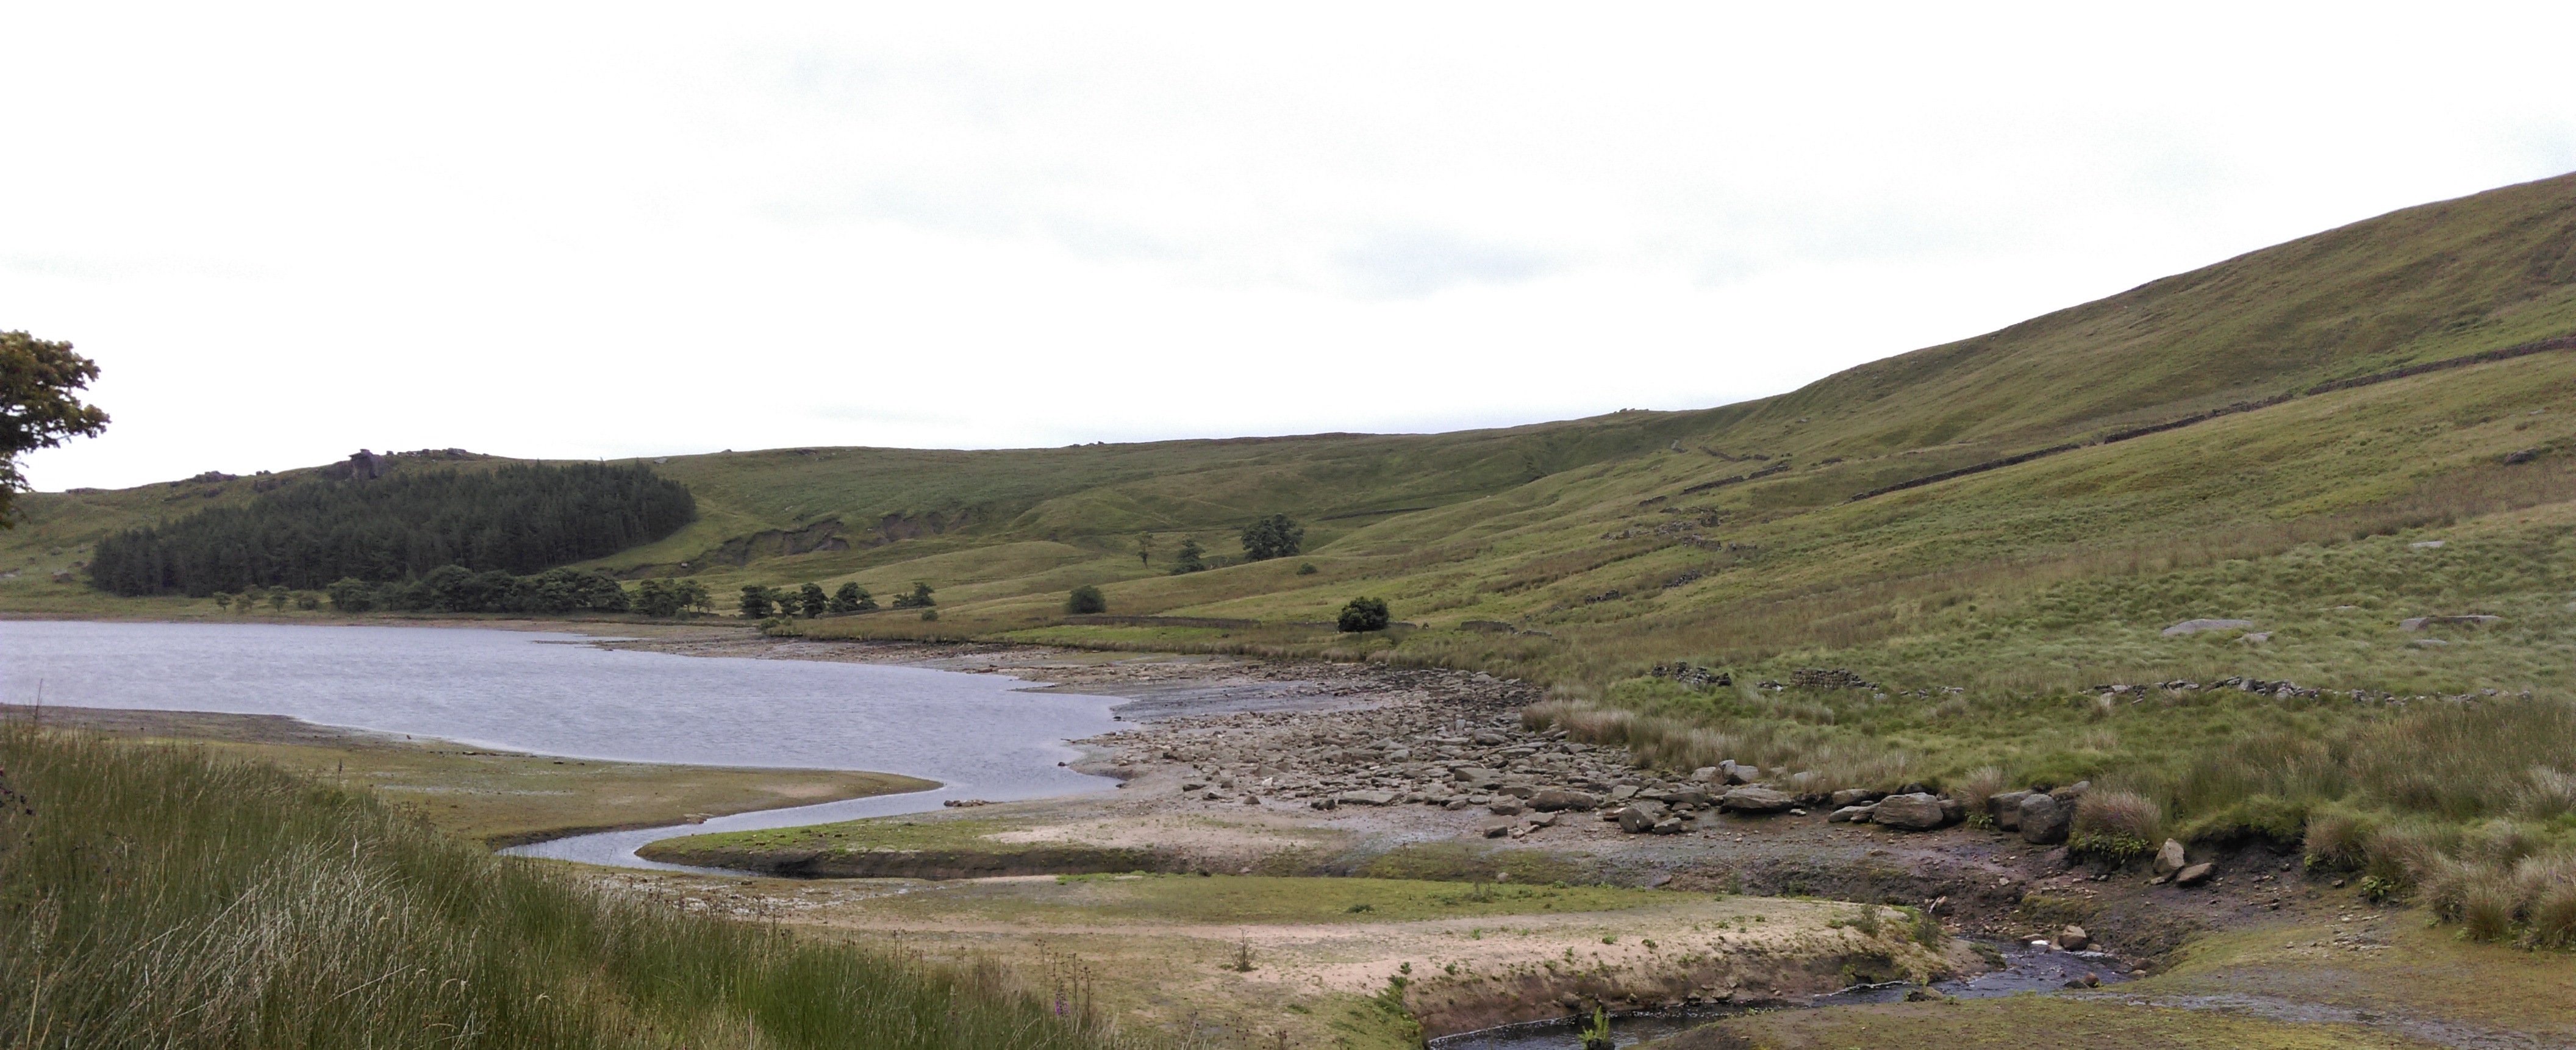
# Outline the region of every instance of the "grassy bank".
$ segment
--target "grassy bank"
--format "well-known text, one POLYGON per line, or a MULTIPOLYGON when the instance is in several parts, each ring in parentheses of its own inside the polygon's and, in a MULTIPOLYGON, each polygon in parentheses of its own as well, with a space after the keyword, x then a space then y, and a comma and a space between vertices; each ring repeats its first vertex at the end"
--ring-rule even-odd
POLYGON ((1125 1045, 1089 1012, 1080 987, 1025 987, 991 966, 935 966, 888 952, 800 942, 778 931, 598 896, 540 867, 490 856, 368 796, 294 776, 267 764, 218 760, 200 750, 119 743, 12 723, 0 728, 0 797, 0 1016, 0 1046, 18 1050, 120 1047, 729 1047, 1086 1048, 1125 1045))

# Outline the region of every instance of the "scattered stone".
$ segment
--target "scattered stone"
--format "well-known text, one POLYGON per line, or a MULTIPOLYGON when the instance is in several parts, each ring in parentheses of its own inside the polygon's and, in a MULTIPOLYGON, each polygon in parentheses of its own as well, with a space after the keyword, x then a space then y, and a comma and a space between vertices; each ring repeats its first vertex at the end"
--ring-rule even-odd
POLYGON ((2074 807, 2046 794, 2033 794, 2021 800, 2018 810, 2018 829, 2024 841, 2031 844, 2050 845, 2064 842, 2068 835, 2074 807))
POLYGON ((2184 846, 2177 840, 2168 838, 2159 850, 2154 863, 2154 873, 2159 876, 2168 876, 2183 869, 2188 864, 2184 846))
POLYGON ((1875 804, 1845 806, 1836 810, 1828 816, 1828 823, 1845 822, 1858 824, 1870 822, 1877 808, 1875 804))
POLYGON ((2257 644, 2267 642, 2273 633, 2269 631, 2248 633, 2242 636, 2243 641, 2257 644))
POLYGON ((1832 793, 1830 801, 1835 807, 1852 807, 1875 801, 1885 796, 1883 793, 1865 789, 1854 788, 1840 790, 1832 793))
POLYGON ((1608 797, 1611 802, 1618 803, 1625 802, 1636 796, 1640 790, 1636 785, 1622 785, 1612 788, 1608 797))
POLYGON ((2208 861, 2183 867, 2174 877, 2173 881, 2176 886, 2190 886, 2197 885, 2207 880, 2213 872, 2215 866, 2208 861))
POLYGON ((1657 803, 1642 801, 1628 805, 1620 811, 1617 819, 1622 830, 1629 833, 1639 833, 1649 831, 1665 817, 1664 807, 1657 803))
POLYGON ((2439 540, 2412 542, 2409 547, 2415 549, 2442 549, 2445 545, 2445 541, 2439 540))
POLYGON ((1509 822, 1489 824, 1483 831, 1484 838, 1502 838, 1508 836, 1516 826, 1509 822))
POLYGON ((1600 798, 1586 793, 1557 789, 1536 791, 1529 799, 1530 808, 1544 812, 1552 812, 1566 810, 1588 811, 1596 808, 1602 803, 1600 798))
POLYGON ((1668 816, 1654 823, 1649 830, 1655 834, 1676 834, 1686 830, 1685 822, 1678 817, 1668 816))
POLYGON ((2184 621, 2167 627, 2160 633, 2164 636, 2183 636, 2211 630, 2235 630, 2253 627, 2254 623, 2250 620, 2205 618, 2184 621))
POLYGON ((1795 797, 1777 790, 1753 786, 1744 786, 1729 791, 1720 799, 1719 804, 1722 809, 1751 813, 1778 813, 1792 808, 1796 803, 1795 797))
POLYGON ((2092 944, 2088 931, 2080 926, 2070 924, 2061 931, 2057 940, 2058 948, 2071 952, 2083 951, 2092 944))
POLYGON ((2401 630, 2411 632, 2419 631, 2428 626, 2439 625, 2461 625, 2473 627, 2482 627, 2501 621, 2503 617, 2494 615, 2473 614, 2469 615, 2437 615, 2413 617, 2401 620, 2399 626, 2401 630))
POLYGON ((1523 806, 1516 801, 1496 801, 1488 806, 1490 812, 1499 816, 1517 816, 1523 812, 1523 806))
POLYGON ((1927 793, 1918 792, 1886 796, 1877 803, 1873 819, 1875 823, 1905 830, 1920 831, 1935 830, 1948 824, 1948 817, 1938 797, 1927 793))
POLYGON ((1382 790, 1359 790, 1343 792, 1334 798, 1338 803, 1377 806, 1385 806, 1394 803, 1398 797, 1396 793, 1382 790))
POLYGON ((2538 455, 2538 448, 2530 448, 2507 453, 2502 456, 2502 463, 2509 465, 2518 465, 2530 462, 2538 455))
POLYGON ((2035 793, 2028 790, 2019 790, 1992 795, 1987 801, 1988 815, 2002 831, 2019 831, 2019 806, 2022 801, 2035 793))
POLYGON ((2079 977, 2071 978, 2063 986, 2070 989, 2086 989, 2099 987, 2100 979, 2096 973, 2088 972, 2079 977))
POLYGON ((1695 782, 1707 783, 1715 781, 1720 778, 1721 774, 1719 767, 1712 766, 1698 768, 1692 772, 1689 779, 1695 782))

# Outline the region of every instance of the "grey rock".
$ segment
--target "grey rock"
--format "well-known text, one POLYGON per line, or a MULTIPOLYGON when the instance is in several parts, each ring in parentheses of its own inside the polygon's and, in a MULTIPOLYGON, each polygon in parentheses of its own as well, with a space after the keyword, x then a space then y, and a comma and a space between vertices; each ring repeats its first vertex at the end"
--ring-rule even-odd
POLYGON ((2412 617, 2400 621, 2399 626, 2401 630, 2413 632, 2435 625, 2461 625, 2473 627, 2484 627, 2490 624, 2503 621, 2501 616, 2476 614, 2472 615, 2441 615, 2412 617))
POLYGON ((1684 821, 1677 817, 1668 816, 1654 823, 1649 830, 1655 834, 1675 834, 1686 830, 1684 821))
POLYGON ((1359 790, 1343 792, 1334 798, 1336 802, 1346 805, 1355 805, 1385 806, 1393 803, 1398 797, 1396 793, 1382 790, 1359 790))
POLYGON ((1745 766, 1731 766, 1724 769, 1724 782, 1729 785, 1743 785, 1753 783, 1760 779, 1759 767, 1745 766))
POLYGON ((1828 816, 1828 822, 1867 823, 1871 821, 1877 808, 1873 803, 1846 806, 1836 810, 1828 816))
POLYGON ((1544 812, 1567 810, 1589 811, 1596 808, 1602 803, 1598 797, 1586 793, 1564 790, 1550 789, 1536 792, 1529 800, 1531 808, 1544 812))
POLYGON ((1609 799, 1613 802, 1624 802, 1636 796, 1639 792, 1638 788, 1633 785, 1620 785, 1613 788, 1609 793, 1609 799))
POLYGON ((1831 804, 1837 807, 1849 807, 1865 804, 1883 797, 1883 793, 1866 789, 1852 788, 1833 792, 1830 797, 1831 804))
POLYGON ((2208 861, 2190 865, 2179 870, 2174 877, 2174 884, 2178 886, 2192 886, 2206 881, 2214 872, 2214 865, 2208 861))
POLYGON ((1520 814, 1524 807, 1516 801, 1497 801, 1489 805, 1488 809, 1492 813, 1499 816, 1515 816, 1520 814))
POLYGON ((1707 792, 1694 788, 1674 792, 1670 801, 1678 805, 1694 807, 1702 807, 1708 804, 1710 797, 1707 792))
POLYGON ((1533 797, 1538 790, 1535 786, 1524 783, 1504 784, 1496 789, 1498 793, 1518 798, 1525 799, 1533 797))
POLYGON ((1938 829, 1948 822, 1939 797, 1926 793, 1913 793, 1887 796, 1878 802, 1873 819, 1875 823, 1907 830, 1921 831, 1938 829))
POLYGON ((2071 823, 2074 806, 2045 794, 2032 794, 2021 801, 2018 810, 2019 833, 2026 843, 2052 845, 2065 842, 2071 823))
POLYGON ((1619 814, 1618 821, 1622 830, 1631 833, 1642 833, 1650 830, 1666 816, 1663 807, 1653 802, 1638 802, 1625 807, 1619 814))
POLYGON ((1778 813, 1792 808, 1796 802, 1795 797, 1784 792, 1763 787, 1747 786, 1728 791, 1719 801, 1720 808, 1741 812, 1756 813, 1778 813))
POLYGON ((1514 827, 1514 823, 1506 821, 1487 825, 1483 830, 1484 837, 1493 838, 1502 838, 1508 836, 1514 827))
POLYGON ((1705 783, 1714 781, 1722 775, 1719 767, 1702 767, 1693 771, 1688 779, 1696 782, 1705 783))
POLYGON ((2188 864, 2184 846, 2178 840, 2167 838, 2157 854, 2154 865, 2154 873, 2159 876, 2170 875, 2183 869, 2188 864))
POLYGON ((1960 800, 1948 797, 1941 797, 1939 801, 1944 817, 1945 824, 1959 822, 1965 819, 1965 804, 1960 800))
POLYGON ((2253 621, 2237 619, 2223 619, 2205 618, 2189 620, 2174 624, 2164 629, 2161 634, 2165 636, 2183 636, 2211 630, 2233 630, 2254 627, 2253 621))
POLYGON ((2088 933, 2083 927, 2071 924, 2064 927, 2060 932, 2057 939, 2057 947, 2064 951, 2073 952, 2085 950, 2092 943, 2088 933))
POLYGON ((2015 831, 2019 829, 2019 804, 2034 793, 2028 789, 1994 794, 1987 801, 1988 815, 2002 831, 2015 831))

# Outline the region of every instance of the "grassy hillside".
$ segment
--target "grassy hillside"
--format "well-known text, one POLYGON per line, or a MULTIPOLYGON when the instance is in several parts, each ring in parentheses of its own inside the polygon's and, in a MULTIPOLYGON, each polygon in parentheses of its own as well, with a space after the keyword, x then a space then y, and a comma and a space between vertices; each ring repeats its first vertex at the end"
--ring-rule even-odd
POLYGON ((529 864, 492 857, 364 795, 321 786, 261 764, 214 761, 201 752, 39 732, 20 722, 0 728, 0 1002, 0 1047, 649 1047, 1087 1048, 1126 1045, 1086 1015, 1057 1019, 1049 994, 1080 1002, 1078 988, 1015 990, 996 973, 944 969, 844 946, 801 943, 780 932, 653 902, 606 899, 529 864))

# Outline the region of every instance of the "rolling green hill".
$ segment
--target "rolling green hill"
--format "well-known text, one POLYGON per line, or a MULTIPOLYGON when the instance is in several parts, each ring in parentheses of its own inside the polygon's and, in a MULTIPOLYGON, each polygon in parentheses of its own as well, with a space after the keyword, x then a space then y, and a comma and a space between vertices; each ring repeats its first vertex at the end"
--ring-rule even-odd
MULTIPOLYGON (((1065 590, 1099 584, 1115 613, 1313 623, 1363 591, 1393 601, 1397 618, 1444 629, 1472 620, 1505 622, 1547 637, 1431 631, 1406 638, 1407 656, 1508 666, 1584 691, 1672 657, 1757 663, 1897 639, 1979 594, 2031 596, 2056 581, 2283 553, 2305 543, 2555 502, 2568 497, 2566 392, 2576 353, 2557 349, 2338 390, 2316 388, 2576 334, 2576 175, 2393 213, 2253 253, 1981 336, 1869 363, 1780 396, 1696 412, 1634 412, 1515 428, 1430 435, 1319 435, 987 451, 814 448, 667 457, 652 465, 696 494, 699 520, 666 539, 588 563, 627 576, 694 575, 713 587, 855 580, 882 596, 923 580, 938 588, 944 619, 933 629, 891 611, 813 625, 818 632, 1021 633, 1106 644, 1340 645, 1284 628, 1264 635, 1057 623, 1065 590), (1305 556, 1170 577, 1163 562, 1185 537, 1230 556, 1242 524, 1281 511, 1307 525, 1305 556), (2052 448, 2041 458, 1859 501, 1853 495, 2052 448), (2102 439, 2252 403, 2259 406, 2124 441, 2102 439)), ((0 536, 0 605, 26 611, 96 603, 53 578, 106 531, 248 498, 257 478, 27 497, 27 526, 0 536)), ((2065 679, 2073 668, 2010 671, 2065 679)))

